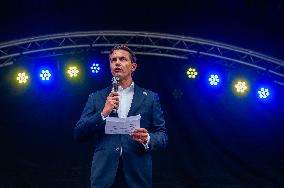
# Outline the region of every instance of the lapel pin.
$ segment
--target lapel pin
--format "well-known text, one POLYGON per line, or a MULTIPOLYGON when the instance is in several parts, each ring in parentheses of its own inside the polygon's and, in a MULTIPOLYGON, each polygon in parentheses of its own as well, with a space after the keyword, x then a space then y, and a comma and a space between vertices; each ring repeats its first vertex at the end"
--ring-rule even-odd
POLYGON ((146 95, 147 95, 147 92, 143 91, 143 94, 146 95))

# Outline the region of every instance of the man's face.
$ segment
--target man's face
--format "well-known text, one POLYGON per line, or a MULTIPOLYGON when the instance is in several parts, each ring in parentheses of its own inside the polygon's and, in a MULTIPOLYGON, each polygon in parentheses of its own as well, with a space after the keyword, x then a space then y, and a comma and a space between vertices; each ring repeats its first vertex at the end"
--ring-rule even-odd
POLYGON ((110 67, 112 75, 120 78, 120 80, 124 80, 128 79, 132 77, 132 74, 135 70, 137 66, 137 64, 136 63, 132 63, 129 52, 128 52, 124 50, 115 50, 110 56, 110 67))

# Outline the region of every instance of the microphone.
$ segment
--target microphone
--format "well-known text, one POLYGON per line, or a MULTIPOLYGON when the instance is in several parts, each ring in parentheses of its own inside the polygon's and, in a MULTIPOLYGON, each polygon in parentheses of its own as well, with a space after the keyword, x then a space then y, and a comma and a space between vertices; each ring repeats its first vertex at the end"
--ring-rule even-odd
MULTIPOLYGON (((114 91, 117 92, 118 90, 119 82, 119 78, 114 76, 112 79, 112 83, 114 91)), ((117 113, 117 109, 114 108, 113 111, 113 113, 117 113)))
POLYGON ((118 90, 119 82, 119 78, 117 77, 113 77, 112 80, 112 84, 115 92, 119 91, 118 90))

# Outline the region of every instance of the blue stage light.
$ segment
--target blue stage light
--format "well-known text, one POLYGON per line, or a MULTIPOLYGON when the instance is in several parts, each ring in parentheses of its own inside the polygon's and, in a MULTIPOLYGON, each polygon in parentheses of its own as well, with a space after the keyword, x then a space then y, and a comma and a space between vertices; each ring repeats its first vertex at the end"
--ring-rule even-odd
POLYGON ((266 99, 270 94, 270 93, 268 88, 260 88, 260 90, 258 92, 259 98, 262 99, 266 99))
POLYGON ((219 76, 217 75, 210 75, 210 78, 208 80, 210 84, 210 85, 215 86, 217 86, 220 81, 219 76))
POLYGON ((48 71, 50 70, 42 70, 40 76, 43 81, 48 81, 50 79, 51 75, 52 74, 48 71))
POLYGON ((90 68, 92 73, 97 74, 99 73, 101 69, 99 64, 97 63, 93 63, 91 67, 90 68))

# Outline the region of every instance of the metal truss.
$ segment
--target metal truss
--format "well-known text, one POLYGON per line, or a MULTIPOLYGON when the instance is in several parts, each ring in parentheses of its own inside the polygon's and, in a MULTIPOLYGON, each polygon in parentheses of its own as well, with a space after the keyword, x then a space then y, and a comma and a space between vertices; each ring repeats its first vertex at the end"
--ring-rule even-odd
POLYGON ((181 59, 186 59, 192 56, 205 56, 217 59, 223 64, 231 66, 236 65, 240 65, 246 68, 264 72, 276 77, 275 83, 279 79, 284 81, 284 61, 276 58, 253 51, 222 43, 186 36, 159 33, 143 32, 121 31, 91 31, 89 32, 77 32, 57 34, 34 37, 7 42, 0 43, 0 67, 12 65, 17 58, 22 56, 35 57, 46 57, 62 55, 73 53, 79 53, 88 48, 95 48, 102 53, 108 53, 110 48, 117 44, 126 44, 134 49, 136 54, 158 56, 181 59))

